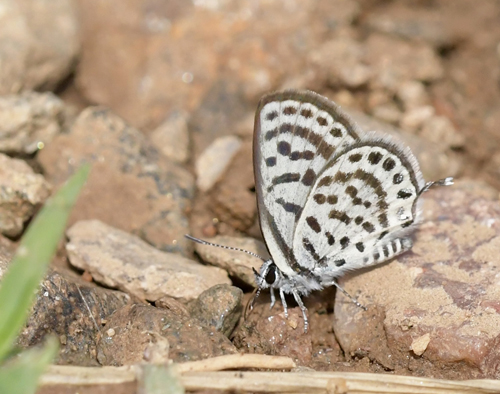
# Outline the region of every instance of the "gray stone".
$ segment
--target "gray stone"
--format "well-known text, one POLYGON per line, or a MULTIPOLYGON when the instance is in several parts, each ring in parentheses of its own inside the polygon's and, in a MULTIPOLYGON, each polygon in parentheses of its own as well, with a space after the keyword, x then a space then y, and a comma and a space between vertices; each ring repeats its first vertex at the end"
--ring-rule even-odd
POLYGON ((74 0, 54 0, 38 2, 27 0, 3 0, 0 18, 0 57, 2 64, 0 71, 0 95, 35 89, 53 89, 70 73, 79 51, 80 42, 76 6, 74 0))
POLYGON ((25 92, 19 95, 12 95, 0 96, 0 151, 3 152, 19 154, 31 154, 42 148, 54 138, 54 136, 61 132, 63 127, 65 115, 63 102, 52 93, 25 92))
POLYGON ((209 327, 229 337, 240 319, 242 312, 242 300, 243 294, 242 290, 236 287, 228 285, 216 285, 200 294, 198 298, 189 304, 189 309, 192 317, 196 318, 204 326, 209 327))
POLYGON ((50 193, 51 188, 42 175, 36 174, 23 160, 13 159, 0 153, 0 232, 5 235, 12 237, 20 235, 24 228, 24 224, 35 212, 38 207, 46 200, 50 193))
POLYGON ((159 251, 137 237, 114 228, 96 220, 77 222, 66 232, 70 242, 66 245, 69 261, 73 266, 89 271, 95 280, 108 286, 116 288, 146 300, 155 301, 166 295, 176 298, 193 299, 197 297, 204 291, 217 284, 230 284, 230 280, 224 270, 214 267, 207 267, 176 254, 159 251))
POLYGON ((84 366, 97 366, 96 338, 100 335, 101 329, 111 314, 128 303, 130 297, 122 292, 106 289, 84 281, 73 273, 66 271, 50 270, 42 282, 31 314, 16 343, 22 347, 30 347, 40 344, 47 335, 55 335, 59 338, 60 346, 57 363, 84 366))

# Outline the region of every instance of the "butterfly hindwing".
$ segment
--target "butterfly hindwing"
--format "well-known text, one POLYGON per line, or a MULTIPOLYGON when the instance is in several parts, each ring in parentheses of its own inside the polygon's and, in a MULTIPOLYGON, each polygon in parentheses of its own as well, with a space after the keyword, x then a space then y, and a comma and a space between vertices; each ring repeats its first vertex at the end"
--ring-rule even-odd
POLYGON ((266 96, 261 100, 256 113, 254 143, 254 166, 261 227, 269 250, 277 266, 284 272, 297 271, 301 269, 293 249, 294 235, 310 192, 320 173, 334 155, 360 139, 361 132, 355 125, 335 104, 312 92, 286 91, 266 96))
POLYGON ((355 143, 336 155, 324 166, 310 192, 295 231, 292 250, 301 266, 320 276, 333 278, 339 276, 345 271, 379 263, 410 248, 412 243, 406 236, 410 227, 418 217, 416 202, 423 185, 423 180, 416 160, 409 150, 404 150, 388 140, 368 138, 355 143))

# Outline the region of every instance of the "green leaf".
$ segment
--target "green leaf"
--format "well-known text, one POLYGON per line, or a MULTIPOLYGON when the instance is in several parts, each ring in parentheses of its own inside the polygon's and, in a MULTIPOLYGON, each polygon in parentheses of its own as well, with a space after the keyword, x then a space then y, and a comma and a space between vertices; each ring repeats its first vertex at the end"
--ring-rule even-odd
POLYGON ((55 357, 58 351, 58 343, 56 338, 51 337, 42 348, 34 348, 24 351, 18 356, 14 358, 0 368, 0 393, 19 394, 30 394, 35 393, 37 386, 38 379, 55 357))
POLYGON ((47 268, 55 253, 59 241, 63 235, 68 217, 81 189, 86 181, 90 169, 90 165, 83 165, 60 189, 56 194, 49 199, 36 217, 31 223, 22 238, 16 253, 0 284, 0 362, 4 359, 11 349, 15 339, 22 328, 30 312, 38 287, 46 272, 47 268))
POLYGON ((142 366, 143 376, 139 383, 139 394, 184 394, 185 391, 181 383, 174 372, 172 368, 164 365, 147 364, 142 366))

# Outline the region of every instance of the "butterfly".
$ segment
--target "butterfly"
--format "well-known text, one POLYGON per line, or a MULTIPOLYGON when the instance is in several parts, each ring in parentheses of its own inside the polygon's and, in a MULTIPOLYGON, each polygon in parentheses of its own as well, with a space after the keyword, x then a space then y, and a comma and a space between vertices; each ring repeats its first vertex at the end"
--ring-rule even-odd
MULTIPOLYGON (((419 197, 434 185, 453 185, 453 178, 449 177, 433 182, 425 183, 416 158, 408 148, 388 137, 364 132, 335 103, 311 91, 287 90, 266 95, 260 100, 255 117, 253 154, 257 201, 261 230, 271 258, 264 261, 259 271, 255 275, 258 287, 254 300, 262 289, 270 288, 272 308, 276 301, 274 290, 278 290, 287 317, 286 294, 291 294, 302 311, 305 331, 308 327, 307 310, 301 298, 314 291, 335 285, 359 306, 363 306, 337 284, 336 279, 347 272, 379 264, 412 248, 411 234, 420 220, 419 197)), ((217 245, 188 236, 192 240, 213 246, 217 245)), ((221 246, 233 250, 241 249, 221 246)))

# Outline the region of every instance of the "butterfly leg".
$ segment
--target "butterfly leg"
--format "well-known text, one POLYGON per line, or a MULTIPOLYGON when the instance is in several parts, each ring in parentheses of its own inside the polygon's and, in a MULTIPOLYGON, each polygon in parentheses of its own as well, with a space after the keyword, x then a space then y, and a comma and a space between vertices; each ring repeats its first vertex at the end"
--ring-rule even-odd
POLYGON ((344 289, 334 280, 333 279, 331 284, 333 285, 339 290, 355 304, 359 307, 366 311, 368 309, 360 303, 353 297, 344 289))
POLYGON ((293 295, 295 300, 299 306, 302 312, 304 320, 304 332, 306 333, 308 330, 308 324, 307 309, 304 304, 298 292, 297 291, 293 291, 293 295))
POLYGON ((282 288, 280 288, 280 296, 284 310, 285 317, 288 318, 288 310, 284 292, 282 288))
POLYGON ((271 310, 274 306, 276 301, 275 292, 274 294, 274 290, 271 286, 270 290, 270 294, 271 300, 270 308, 271 310))

